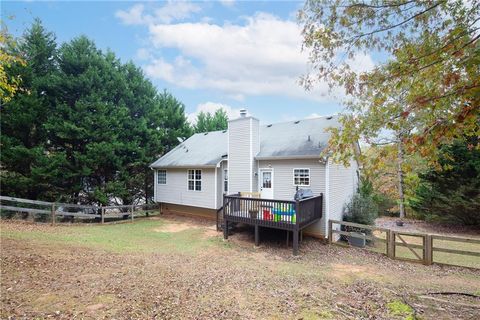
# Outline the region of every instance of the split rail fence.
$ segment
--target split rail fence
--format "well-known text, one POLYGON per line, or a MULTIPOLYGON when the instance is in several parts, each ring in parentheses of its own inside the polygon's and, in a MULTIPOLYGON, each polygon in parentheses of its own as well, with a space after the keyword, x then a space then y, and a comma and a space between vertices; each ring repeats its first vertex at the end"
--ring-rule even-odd
POLYGON ((480 238, 471 238, 402 231, 343 221, 333 220, 329 220, 329 228, 328 239, 330 244, 349 245, 345 239, 352 238, 363 239, 367 243, 366 247, 378 252, 385 254, 388 258, 421 263, 426 265, 437 264, 463 266, 480 269, 480 238), (340 225, 340 229, 334 228, 340 225))
POLYGON ((137 217, 146 213, 150 213, 159 210, 158 204, 125 205, 111 206, 106 206, 84 205, 42 201, 19 198, 4 196, 0 196, 0 210, 16 213, 38 214, 49 215, 52 224, 55 224, 57 217, 61 216, 65 217, 98 219, 101 223, 105 223, 105 219, 118 218, 128 218, 132 221, 137 217))

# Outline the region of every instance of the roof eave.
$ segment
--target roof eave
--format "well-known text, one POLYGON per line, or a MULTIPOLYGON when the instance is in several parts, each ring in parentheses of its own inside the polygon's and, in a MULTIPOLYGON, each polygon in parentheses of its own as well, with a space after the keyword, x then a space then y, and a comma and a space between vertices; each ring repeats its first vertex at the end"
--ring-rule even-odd
POLYGON ((255 157, 255 160, 293 160, 312 159, 322 159, 322 158, 319 153, 319 155, 302 155, 282 156, 259 156, 255 157))
POLYGON ((211 168, 216 168, 216 164, 208 165, 199 165, 193 164, 191 165, 163 165, 149 166, 153 169, 176 169, 174 168, 183 169, 196 169, 201 168, 199 169, 206 168, 204 169, 211 168))

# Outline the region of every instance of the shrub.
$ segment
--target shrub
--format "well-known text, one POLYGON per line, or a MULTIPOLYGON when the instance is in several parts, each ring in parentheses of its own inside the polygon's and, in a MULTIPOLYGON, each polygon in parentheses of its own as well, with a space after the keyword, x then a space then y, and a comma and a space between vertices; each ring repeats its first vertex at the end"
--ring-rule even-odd
POLYGON ((354 195, 346 205, 344 209, 344 220, 350 222, 360 223, 361 224, 374 225, 375 220, 378 216, 378 207, 374 200, 370 195, 359 193, 354 195))

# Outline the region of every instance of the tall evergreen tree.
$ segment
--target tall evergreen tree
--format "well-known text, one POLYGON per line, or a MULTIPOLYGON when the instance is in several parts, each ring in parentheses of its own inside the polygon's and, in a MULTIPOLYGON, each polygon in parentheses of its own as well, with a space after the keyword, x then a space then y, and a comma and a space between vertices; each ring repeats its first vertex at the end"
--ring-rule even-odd
POLYGON ((420 174, 419 173, 420 183, 416 190, 415 195, 410 201, 410 206, 425 218, 435 219, 447 222, 454 222, 469 225, 480 225, 480 150, 473 147, 478 143, 479 137, 474 137, 463 141, 458 141, 450 145, 446 145, 441 148, 439 162, 442 167, 432 168, 420 174))
POLYGON ((52 159, 52 155, 47 151, 47 133, 43 125, 53 108, 53 103, 56 94, 54 89, 57 52, 55 37, 51 32, 46 31, 39 21, 35 20, 31 27, 20 40, 18 47, 11 47, 6 49, 12 51, 14 55, 21 56, 27 63, 14 63, 6 70, 10 77, 19 76, 22 80, 22 90, 17 92, 14 98, 2 106, 1 115, 1 142, 2 152, 0 152, 2 189, 2 193, 16 195, 31 198, 36 198, 40 195, 49 196, 56 193, 55 183, 45 175, 45 170, 52 174, 56 171, 54 164, 62 159, 52 159))
POLYGON ((53 34, 46 32, 37 20, 24 37, 24 44, 20 49, 24 51, 29 65, 20 71, 25 73, 28 91, 14 98, 2 111, 2 193, 33 198, 98 204, 119 203, 128 204, 152 199, 153 175, 148 166, 155 158, 176 145, 178 136, 186 137, 191 134, 185 115, 183 105, 167 92, 159 93, 139 68, 132 63, 122 64, 111 51, 105 53, 98 49, 92 41, 83 36, 64 44, 57 50, 53 34))
POLYGON ((228 117, 226 111, 223 109, 217 109, 214 114, 208 113, 210 112, 205 112, 201 111, 197 116, 195 128, 195 132, 198 133, 227 129, 228 125, 228 117))

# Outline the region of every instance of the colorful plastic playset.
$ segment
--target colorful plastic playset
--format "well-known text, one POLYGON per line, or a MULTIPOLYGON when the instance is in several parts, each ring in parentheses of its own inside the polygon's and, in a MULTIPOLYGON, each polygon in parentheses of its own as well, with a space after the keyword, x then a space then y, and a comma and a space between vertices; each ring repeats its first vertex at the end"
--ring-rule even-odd
POLYGON ((291 204, 274 204, 273 208, 263 209, 263 220, 279 222, 296 223, 296 214, 294 206, 291 204))

